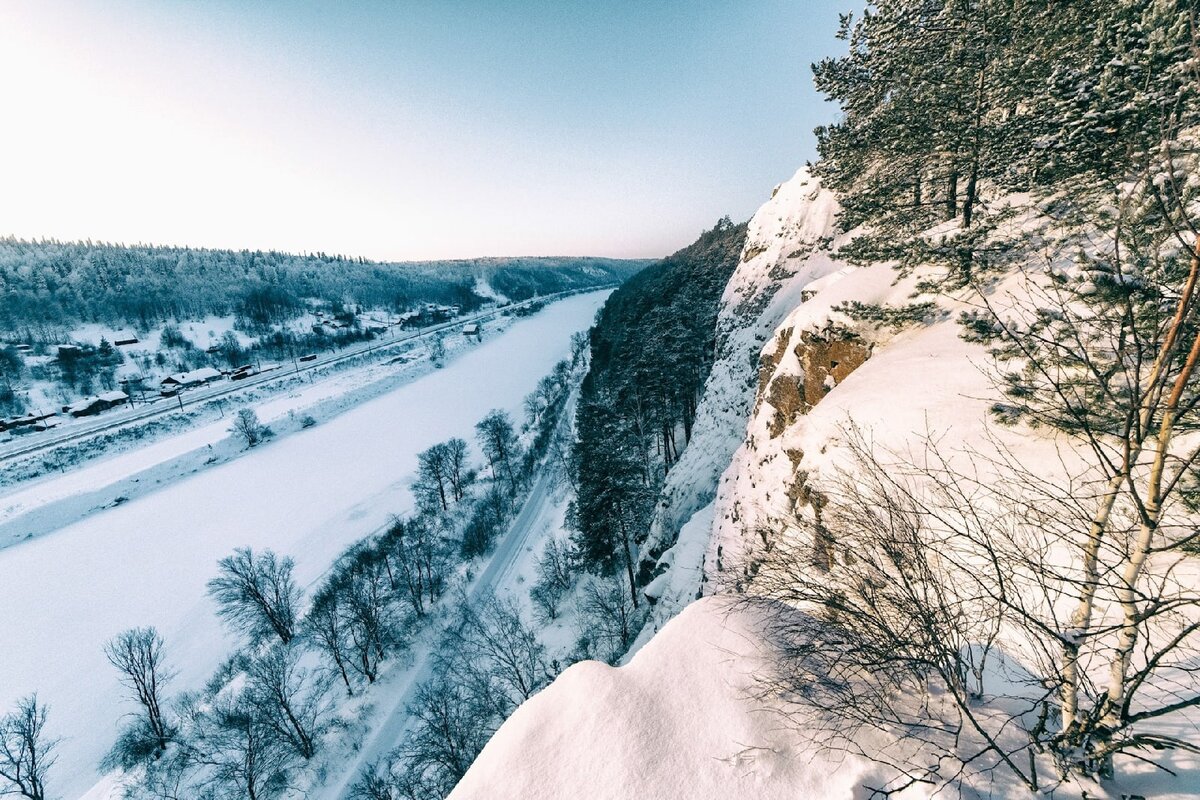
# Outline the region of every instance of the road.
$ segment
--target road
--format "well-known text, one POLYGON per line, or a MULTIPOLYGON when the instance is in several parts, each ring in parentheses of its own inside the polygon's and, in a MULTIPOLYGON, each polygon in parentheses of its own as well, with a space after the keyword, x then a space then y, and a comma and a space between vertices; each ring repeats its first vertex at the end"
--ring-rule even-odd
POLYGON ((413 341, 427 335, 453 329, 472 322, 484 322, 508 311, 538 302, 552 302, 573 293, 564 292, 532 299, 431 326, 387 340, 375 340, 338 351, 332 354, 308 363, 295 362, 292 369, 278 369, 236 382, 226 381, 203 388, 187 390, 172 398, 163 398, 148 404, 142 404, 103 414, 97 419, 84 422, 68 421, 59 428, 41 433, 28 433, 0 446, 0 461, 13 459, 183 410, 187 405, 194 405, 348 360, 370 352, 387 350, 413 341))
MULTIPOLYGON (((444 638, 445 628, 440 628, 433 637, 422 637, 423 642, 432 638, 434 646, 424 648, 404 677, 393 689, 385 703, 391 709, 366 737, 352 762, 348 763, 342 774, 320 789, 309 793, 310 800, 348 800, 353 786, 368 769, 398 745, 408 733, 411 719, 408 709, 418 688, 432 677, 435 657, 444 638)), ((464 590, 469 603, 476 603, 492 594, 497 594, 507 587, 508 579, 520 557, 543 526, 538 523, 552 511, 555 468, 542 464, 518 514, 490 556, 486 567, 464 590)), ((559 426, 572 425, 578 394, 577 388, 571 395, 559 426)), ((443 597, 442 604, 455 603, 460 595, 443 597)))

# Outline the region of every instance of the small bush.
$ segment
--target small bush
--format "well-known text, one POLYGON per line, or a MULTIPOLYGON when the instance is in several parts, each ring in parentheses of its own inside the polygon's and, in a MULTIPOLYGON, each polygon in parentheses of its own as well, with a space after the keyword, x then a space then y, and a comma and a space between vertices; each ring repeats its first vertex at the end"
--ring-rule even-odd
POLYGON ((247 447, 252 448, 272 435, 272 431, 260 422, 255 411, 251 408, 247 407, 238 411, 230 431, 235 437, 243 441, 247 447))

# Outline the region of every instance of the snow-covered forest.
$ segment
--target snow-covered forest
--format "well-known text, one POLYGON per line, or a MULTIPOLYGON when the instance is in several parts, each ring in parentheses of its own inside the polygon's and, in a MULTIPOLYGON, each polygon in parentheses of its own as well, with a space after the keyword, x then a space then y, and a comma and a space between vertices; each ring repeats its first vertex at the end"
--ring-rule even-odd
POLYGON ((0 427, 23 435, 46 414, 120 390, 131 403, 171 374, 210 368, 228 372, 248 364, 277 363, 381 340, 401 329, 419 328, 489 308, 619 283, 647 262, 592 258, 500 258, 437 262, 384 263, 337 256, 42 241, 34 242, 0 238, 0 415, 22 423, 0 427))
POLYGON ((638 273, 618 289, 606 303, 591 331, 591 368, 583 384, 573 457, 573 472, 577 492, 574 543, 581 566, 605 573, 622 573, 634 610, 639 604, 639 587, 658 554, 640 564, 636 555, 663 481, 690 442, 703 386, 712 365, 717 304, 745 243, 745 225, 734 225, 726 218, 688 247, 638 273))
POLYGON ((300 255, 270 251, 239 251, 83 242, 27 241, 10 238, 0 239, 0 323, 13 334, 37 335, 42 328, 68 328, 80 322, 99 322, 121 327, 145 327, 169 319, 184 320, 238 314, 261 324, 298 315, 307 300, 402 312, 427 303, 457 305, 470 311, 495 293, 514 301, 569 290, 617 283, 647 262, 592 258, 496 258, 461 261, 388 263, 323 253, 300 255))

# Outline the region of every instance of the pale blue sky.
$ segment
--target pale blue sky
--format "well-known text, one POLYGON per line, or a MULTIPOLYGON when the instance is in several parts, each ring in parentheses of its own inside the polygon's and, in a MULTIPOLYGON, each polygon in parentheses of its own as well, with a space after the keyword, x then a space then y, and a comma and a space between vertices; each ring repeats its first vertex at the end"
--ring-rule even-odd
POLYGON ((687 243, 724 213, 743 220, 815 152, 811 130, 836 112, 813 91, 809 63, 840 48, 833 35, 845 0, 707 0, 358 2, 241 2, 6 0, 0 4, 0 102, 6 110, 0 141, 5 186, 0 192, 0 234, 335 252, 385 259, 526 255, 660 256, 687 243))

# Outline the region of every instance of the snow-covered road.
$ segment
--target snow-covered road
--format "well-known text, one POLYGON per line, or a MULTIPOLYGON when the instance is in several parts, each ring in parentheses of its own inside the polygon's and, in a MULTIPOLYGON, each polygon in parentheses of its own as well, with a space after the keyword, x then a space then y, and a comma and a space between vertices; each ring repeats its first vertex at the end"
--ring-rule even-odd
MULTIPOLYGON (((412 666, 393 685, 379 687, 375 700, 385 710, 381 717, 373 722, 372 729, 355 754, 324 786, 315 788, 309 795, 312 800, 348 800, 355 783, 376 763, 401 743, 408 732, 412 718, 408 711, 417 689, 432 677, 437 650, 447 629, 441 627, 423 639, 433 639, 433 646, 422 645, 412 666)), ((487 565, 464 589, 468 602, 474 604, 491 595, 500 595, 513 591, 511 575, 519 560, 533 544, 538 534, 548 530, 548 518, 553 512, 556 473, 552 467, 543 464, 528 492, 519 513, 488 558, 487 565)), ((579 393, 577 389, 571 395, 560 425, 572 425, 579 393)), ((460 600, 452 596, 443 598, 443 606, 451 607, 460 600)))
POLYGON ((203 590, 217 560, 239 545, 273 549, 296 558, 298 578, 305 584, 320 574, 343 548, 411 504, 407 486, 421 449, 453 435, 471 439, 473 424, 493 407, 519 415, 522 399, 569 349, 570 334, 587 328, 608 292, 597 292, 557 302, 439 370, 312 429, 269 444, 237 460, 205 470, 151 494, 0 553, 0 708, 8 708, 19 696, 35 690, 50 707, 50 732, 64 737, 52 779, 53 794, 76 799, 97 780, 97 764, 116 733, 122 712, 129 710, 100 648, 109 637, 132 625, 155 625, 165 637, 169 662, 179 673, 171 690, 194 687, 203 682, 234 644, 218 623, 203 590))

